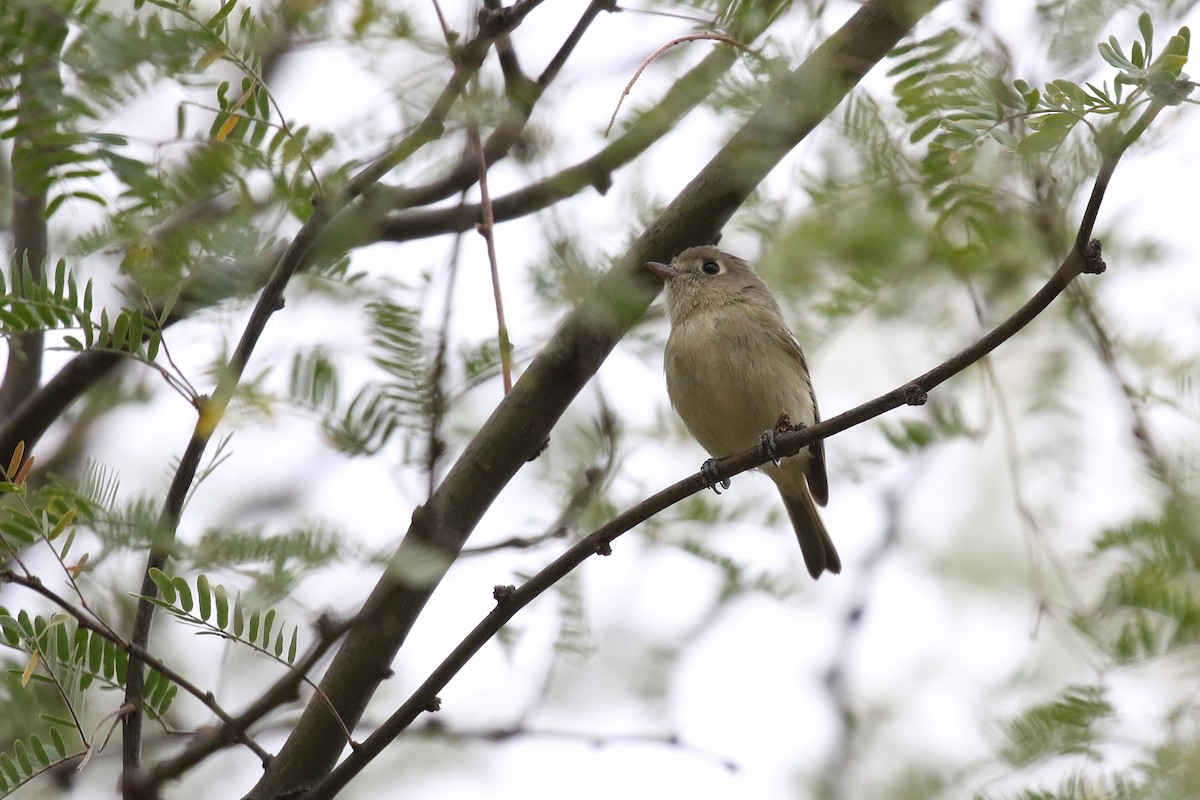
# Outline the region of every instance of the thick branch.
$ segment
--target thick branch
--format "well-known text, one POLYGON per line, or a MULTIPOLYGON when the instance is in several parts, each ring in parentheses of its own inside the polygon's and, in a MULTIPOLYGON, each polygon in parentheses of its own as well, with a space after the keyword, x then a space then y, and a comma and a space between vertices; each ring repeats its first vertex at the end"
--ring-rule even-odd
MULTIPOLYGON (((878 62, 931 6, 933 0, 870 0, 802 65, 771 87, 763 105, 568 317, 467 448, 428 503, 414 512, 412 523, 386 574, 368 599, 362 624, 356 625, 334 659, 321 686, 348 725, 356 723, 423 606, 489 505, 526 460, 535 454, 566 407, 649 304, 657 288, 639 266, 646 260, 668 258, 688 245, 710 241, 765 175, 826 116, 874 63, 878 62)), ((269 799, 314 784, 328 773, 344 745, 324 705, 311 702, 263 782, 249 796, 269 799)))

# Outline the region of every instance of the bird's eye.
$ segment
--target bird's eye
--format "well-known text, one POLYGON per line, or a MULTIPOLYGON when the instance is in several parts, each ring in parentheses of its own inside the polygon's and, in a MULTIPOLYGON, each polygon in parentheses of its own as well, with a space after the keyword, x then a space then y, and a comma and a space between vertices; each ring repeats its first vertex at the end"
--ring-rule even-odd
POLYGON ((704 273, 708 275, 718 275, 721 271, 721 266, 714 260, 708 260, 703 263, 701 268, 704 273))

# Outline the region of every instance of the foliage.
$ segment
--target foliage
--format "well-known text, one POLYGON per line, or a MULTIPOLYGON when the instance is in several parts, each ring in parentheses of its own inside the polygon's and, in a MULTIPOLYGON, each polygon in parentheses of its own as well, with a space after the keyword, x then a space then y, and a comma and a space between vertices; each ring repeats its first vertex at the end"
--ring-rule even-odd
MULTIPOLYGON (((592 88, 569 46, 534 76, 531 42, 520 25, 487 34, 503 14, 550 14, 526 2, 464 20, 389 3, 8 0, 0 9, 0 142, 13 165, 0 198, 7 242, 49 241, 48 259, 17 252, 0 276, 0 334, 12 345, 31 342, 49 358, 30 399, 0 391, 5 468, 0 488, 0 539, 4 668, 0 795, 64 768, 84 769, 131 714, 120 698, 148 667, 138 703, 163 734, 214 729, 268 761, 252 727, 230 730, 217 675, 233 680, 239 700, 256 699, 230 661, 247 648, 280 670, 267 723, 283 729, 299 716, 296 686, 315 684, 308 656, 336 643, 355 614, 382 564, 395 584, 416 573, 404 559, 446 561, 442 530, 422 528, 434 490, 447 470, 488 475, 488 459, 452 461, 481 433, 499 397, 500 356, 514 340, 518 375, 568 309, 603 319, 594 297, 628 292, 605 268, 665 205, 656 163, 664 148, 725 140, 764 103, 828 20, 824 4, 698 1, 659 4, 684 36, 695 22, 742 45, 679 46, 646 69, 610 140, 561 119, 592 88), (320 50, 348 51, 373 95, 365 110, 345 112, 332 91, 305 98, 287 85, 295 65, 320 50), (176 640, 134 622, 147 602, 165 631, 207 636, 220 653, 183 657, 176 640), (538 216, 540 235, 489 228, 480 201, 479 160, 490 163, 488 194, 499 223, 538 216), (304 637, 296 616, 332 608, 304 637), (170 485, 141 473, 145 464, 170 465, 170 485), (499 330, 499 296, 520 310, 499 330), (500 251, 491 286, 484 251, 500 251), (411 516, 412 538, 392 552, 411 516)), ((862 797, 873 766, 892 770, 897 794, 1028 798, 1181 796, 1196 785, 1195 693, 1171 692, 1153 733, 1122 739, 1133 713, 1120 683, 1188 663, 1200 641, 1200 513, 1189 449, 1146 422, 1156 411, 1194 420, 1196 355, 1183 344, 1124 338, 1089 289, 1078 289, 1023 335, 915 408, 830 440, 832 478, 880 518, 878 540, 864 547, 844 606, 803 589, 760 530, 780 528, 781 511, 753 487, 736 496, 692 495, 628 536, 650 569, 679 568, 598 602, 591 572, 575 571, 556 582, 552 623, 531 613, 497 633, 507 668, 521 669, 530 698, 508 731, 587 706, 619 683, 660 732, 680 676, 723 621, 757 605, 812 615, 768 638, 805 645, 824 677, 821 698, 839 717, 826 776, 803 780, 862 797), (1044 675, 1032 655, 1012 671, 1020 708, 1009 708, 984 768, 879 745, 861 719, 883 719, 906 698, 856 702, 847 684, 864 618, 889 611, 890 569, 901 560, 950 598, 963 587, 1008 609, 1031 599, 1082 657, 1044 675), (1087 376, 1087 395, 1129 423, 1118 461, 1133 463, 1147 501, 1135 519, 1104 520, 1075 564, 1048 552, 1072 546, 1053 524, 1106 434, 1077 398, 1087 376), (992 559, 998 526, 1038 543, 1028 586, 992 559), (977 471, 937 490, 937 513, 919 507, 926 473, 967 453, 977 471), (971 532, 970 554, 930 556, 928 533, 945 527, 948 541, 971 532), (1012 484, 1008 501, 965 507, 998 484, 1012 484), (542 635, 542 661, 525 670, 542 635)), ((1177 26, 1169 3, 1138 14, 1134 41, 1107 34, 1106 21, 1122 3, 1038 3, 1062 77, 1038 80, 1017 75, 1011 48, 970 15, 920 26, 821 128, 828 136, 778 188, 767 180, 726 228, 729 238, 761 244, 760 266, 811 353, 836 352, 857 331, 892 351, 841 376, 905 380, 943 359, 1028 297, 1071 247, 1079 197, 1151 107, 1191 120, 1190 29, 1177 26)), ((661 349, 661 325, 636 328, 610 363, 635 355, 635 378, 599 376, 544 442, 518 430, 496 446, 537 455, 483 523, 495 540, 470 552, 488 558, 502 612, 505 581, 535 577, 555 553, 668 481, 686 461, 642 369, 661 349)), ((160 742, 150 732, 145 767, 208 741, 204 734, 160 742)), ((542 415, 536 388, 501 401, 542 415)), ((447 515, 474 514, 471 498, 453 497, 447 515)), ((164 779, 223 757, 215 748, 164 779)), ((396 673, 428 667, 405 651, 396 673)), ((986 697, 973 718, 1002 716, 986 697)), ((337 719, 346 738, 366 723, 337 719)), ((687 749, 671 731, 654 743, 687 749)), ((1117 252, 1137 234, 1114 230, 1117 252)), ((783 698, 783 681, 754 691, 783 698)))

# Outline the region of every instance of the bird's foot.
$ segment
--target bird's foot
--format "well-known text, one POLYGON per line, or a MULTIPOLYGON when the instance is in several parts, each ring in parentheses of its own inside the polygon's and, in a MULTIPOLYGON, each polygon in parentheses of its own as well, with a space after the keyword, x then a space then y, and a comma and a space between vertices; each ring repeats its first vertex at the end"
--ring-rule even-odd
POLYGON ((730 479, 726 478, 722 479, 718 479, 717 475, 718 469, 718 459, 714 458, 710 458, 703 463, 700 469, 700 473, 706 487, 712 489, 715 493, 719 495, 722 489, 728 489, 731 484, 730 479))
POLYGON ((781 464, 781 460, 775 440, 776 435, 803 428, 804 424, 792 425, 789 415, 785 412, 781 412, 774 427, 763 432, 760 436, 760 445, 764 453, 771 458, 773 464, 778 468, 781 464))
POLYGON ((760 446, 763 451, 771 460, 776 467, 779 467, 781 463, 775 441, 776 429, 768 429, 759 436, 760 446))

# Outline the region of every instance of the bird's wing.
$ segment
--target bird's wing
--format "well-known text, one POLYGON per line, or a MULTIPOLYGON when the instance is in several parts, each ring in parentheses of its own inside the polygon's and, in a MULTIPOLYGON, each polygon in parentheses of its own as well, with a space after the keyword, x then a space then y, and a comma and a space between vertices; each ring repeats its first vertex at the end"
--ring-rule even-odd
MULTIPOLYGON (((806 471, 806 477, 810 492, 818 505, 825 506, 828 501, 829 491, 823 439, 809 446, 810 456, 806 471)), ((798 368, 804 377, 813 407, 814 424, 821 421, 819 408, 806 359, 800 344, 792 332, 785 327, 772 331, 773 335, 779 336, 781 348, 794 357, 798 368)))

